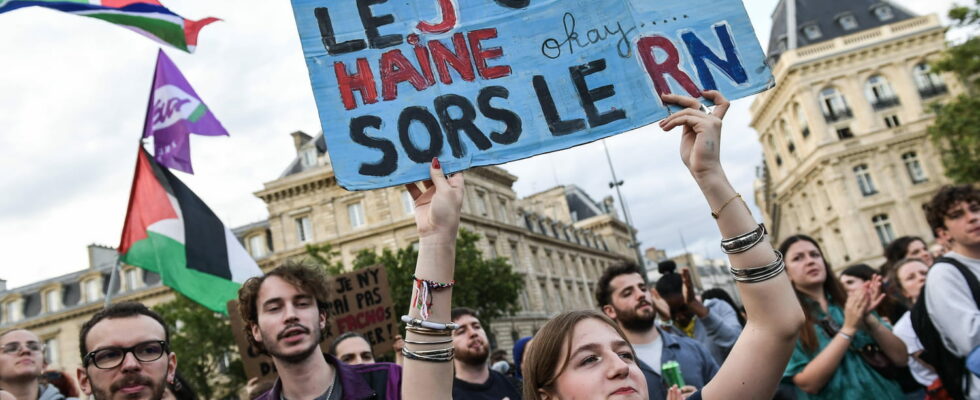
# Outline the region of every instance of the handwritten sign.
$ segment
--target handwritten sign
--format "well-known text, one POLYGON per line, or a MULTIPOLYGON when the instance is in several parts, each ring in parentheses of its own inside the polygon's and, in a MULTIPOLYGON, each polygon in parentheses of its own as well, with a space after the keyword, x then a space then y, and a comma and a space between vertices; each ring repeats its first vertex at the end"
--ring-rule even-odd
MULTIPOLYGON (((364 335, 371 343, 374 354, 379 355, 390 352, 399 327, 384 266, 377 265, 334 277, 331 282, 330 305, 328 309, 328 322, 326 339, 320 344, 322 352, 327 353, 333 338, 347 331, 355 331, 364 335)), ((249 378, 258 377, 260 381, 274 379, 277 375, 271 358, 249 344, 244 331, 244 321, 239 317, 237 300, 233 300, 228 303, 231 325, 245 369, 246 374, 249 378)))
POLYGON ((732 100, 772 88, 774 81, 741 0, 466 0, 291 0, 330 157, 340 185, 351 190, 370 189, 428 179, 428 163, 437 156, 448 173, 476 166, 498 164, 590 142, 658 121, 669 114, 657 93, 677 93, 700 97, 700 90, 716 89, 732 100))

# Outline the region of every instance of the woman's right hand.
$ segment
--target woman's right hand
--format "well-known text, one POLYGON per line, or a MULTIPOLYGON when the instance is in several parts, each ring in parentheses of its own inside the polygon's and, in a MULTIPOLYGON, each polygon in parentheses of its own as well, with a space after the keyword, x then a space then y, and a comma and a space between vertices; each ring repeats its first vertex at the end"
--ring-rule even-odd
POLYGON ((438 159, 433 159, 430 168, 430 179, 422 182, 425 188, 424 192, 414 183, 407 184, 406 188, 415 202, 415 218, 420 240, 435 239, 455 240, 458 229, 464 190, 464 180, 461 172, 447 178, 444 174, 438 159))
POLYGON ((841 331, 846 334, 852 336, 857 332, 867 314, 867 308, 869 301, 867 292, 864 290, 856 290, 849 294, 844 309, 844 323, 841 331))

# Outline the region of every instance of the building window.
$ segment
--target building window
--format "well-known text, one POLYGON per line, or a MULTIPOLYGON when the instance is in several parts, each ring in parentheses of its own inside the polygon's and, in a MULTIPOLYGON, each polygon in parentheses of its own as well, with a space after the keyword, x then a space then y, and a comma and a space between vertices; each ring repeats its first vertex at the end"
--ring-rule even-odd
POLYGON ((873 12, 877 18, 881 21, 886 21, 890 20, 894 18, 894 14, 892 8, 887 5, 881 4, 874 8, 873 12))
POLYGON ((932 71, 929 65, 925 63, 919 63, 914 67, 913 72, 914 80, 922 98, 929 98, 944 94, 948 92, 946 85, 940 76, 932 71))
POLYGON ((784 52, 788 50, 788 39, 785 35, 781 35, 778 39, 778 40, 777 44, 779 52, 784 52))
POLYGON ((45 293, 45 299, 46 307, 48 312, 54 312, 58 311, 62 308, 61 293, 59 289, 50 290, 45 293))
POLYGON ((499 257, 498 256, 496 245, 496 241, 491 239, 488 239, 488 253, 491 259, 495 259, 499 257))
POLYGON ((365 218, 363 208, 361 203, 356 203, 350 204, 347 207, 348 214, 351 227, 356 229, 365 225, 365 218))
POLYGON ((415 207, 415 203, 411 195, 408 191, 402 191, 400 196, 403 209, 404 213, 408 215, 414 214, 415 207))
POLYGON ((794 110, 796 115, 797 121, 801 130, 802 137, 807 138, 810 134, 810 129, 808 125, 808 121, 804 111, 800 104, 796 103, 794 106, 794 110))
POLYGON ((314 146, 306 149, 301 152, 302 163, 304 167, 314 167, 317 163, 317 150, 314 146))
POLYGON ((83 284, 85 285, 86 299, 87 302, 93 302, 97 301, 102 298, 102 290, 101 279, 97 278, 92 279, 88 280, 83 284))
POLYGON ((851 14, 845 14, 838 17, 837 20, 838 24, 846 31, 854 30, 858 28, 858 22, 855 16, 851 14))
POLYGON ((477 203, 476 205, 478 214, 482 216, 488 216, 488 208, 487 204, 486 193, 482 191, 477 190, 476 192, 475 190, 477 203))
POLYGON ((509 214, 507 210, 507 200, 501 196, 498 200, 498 219, 499 219, 506 223, 510 223, 510 219, 509 214))
POLYGON ((820 102, 825 118, 829 122, 835 122, 843 119, 852 117, 852 113, 848 106, 844 96, 835 88, 831 87, 821 91, 820 96, 820 102))
POLYGON ((900 102, 886 79, 878 74, 868 79, 865 85, 865 93, 866 97, 876 111, 898 106, 900 102))
POLYGON ((805 25, 802 29, 804 34, 807 39, 812 41, 818 39, 822 37, 822 33, 818 25, 814 23, 814 24, 805 25))
POLYGON ((312 235, 312 229, 311 220, 310 216, 304 216, 295 219, 296 228, 297 232, 297 237, 300 243, 304 243, 309 242, 313 240, 312 235))
POLYGON ((252 257, 257 259, 266 256, 266 249, 264 237, 261 235, 255 235, 248 238, 248 242, 249 250, 252 257))
POLYGON ((60 353, 58 341, 56 338, 50 338, 45 340, 44 341, 44 357, 45 361, 52 365, 58 365, 60 361, 59 355, 60 353))
POLYGON ((516 242, 511 242, 510 245, 510 257, 511 265, 515 267, 517 267, 517 266, 519 259, 518 246, 516 242))
POLYGON ((877 191, 874 185, 867 164, 861 164, 853 168, 862 196, 870 196, 876 194, 877 191))
POLYGON ((786 142, 789 153, 795 153, 795 145, 792 139, 791 133, 785 120, 780 120, 780 129, 784 137, 784 141, 786 142))
POLYGON ((125 270, 124 274, 124 278, 127 290, 132 291, 138 289, 140 281, 139 276, 139 271, 135 268, 125 270))
POLYGON ((872 220, 876 232, 882 246, 885 247, 893 241, 895 237, 895 235, 887 214, 880 214, 873 217, 872 220))
POLYGON ((889 128, 893 128, 897 127, 901 125, 897 115, 890 115, 883 118, 886 126, 889 128))
POLYGON ((5 304, 5 314, 7 323, 12 323, 17 322, 22 320, 24 316, 23 313, 23 299, 16 299, 5 304))
POLYGON ((915 184, 926 182, 928 179, 917 157, 917 152, 909 152, 902 155, 902 159, 905 165, 911 180, 915 184))
POLYGON ((853 133, 849 127, 842 127, 837 129, 836 130, 836 131, 838 138, 842 140, 849 139, 854 137, 853 133))

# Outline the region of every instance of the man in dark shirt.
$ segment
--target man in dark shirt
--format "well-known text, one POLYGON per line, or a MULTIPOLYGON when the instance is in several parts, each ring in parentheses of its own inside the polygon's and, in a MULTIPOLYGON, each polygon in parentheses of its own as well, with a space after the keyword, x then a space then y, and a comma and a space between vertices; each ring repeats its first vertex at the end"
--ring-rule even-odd
POLYGON ((452 322, 460 325, 453 333, 453 343, 455 354, 454 364, 455 372, 453 387, 453 400, 521 400, 519 383, 489 368, 488 363, 490 351, 486 333, 476 315, 476 311, 465 308, 457 308, 452 310, 451 316, 452 322))

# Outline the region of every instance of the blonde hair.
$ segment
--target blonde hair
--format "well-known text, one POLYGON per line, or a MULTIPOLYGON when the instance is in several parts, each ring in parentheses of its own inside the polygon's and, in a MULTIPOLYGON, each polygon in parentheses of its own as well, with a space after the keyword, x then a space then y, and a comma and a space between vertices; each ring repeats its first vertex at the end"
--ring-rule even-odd
MULTIPOLYGON (((552 319, 534 335, 534 339, 529 345, 522 368, 522 373, 524 377, 523 386, 523 399, 528 400, 540 398, 538 391, 542 389, 549 390, 568 365, 568 356, 571 351, 572 337, 579 322, 589 319, 595 319, 605 323, 610 326, 626 341, 626 335, 615 322, 603 314, 592 310, 580 310, 562 313, 552 319)), ((629 351, 635 355, 632 344, 629 351)))

